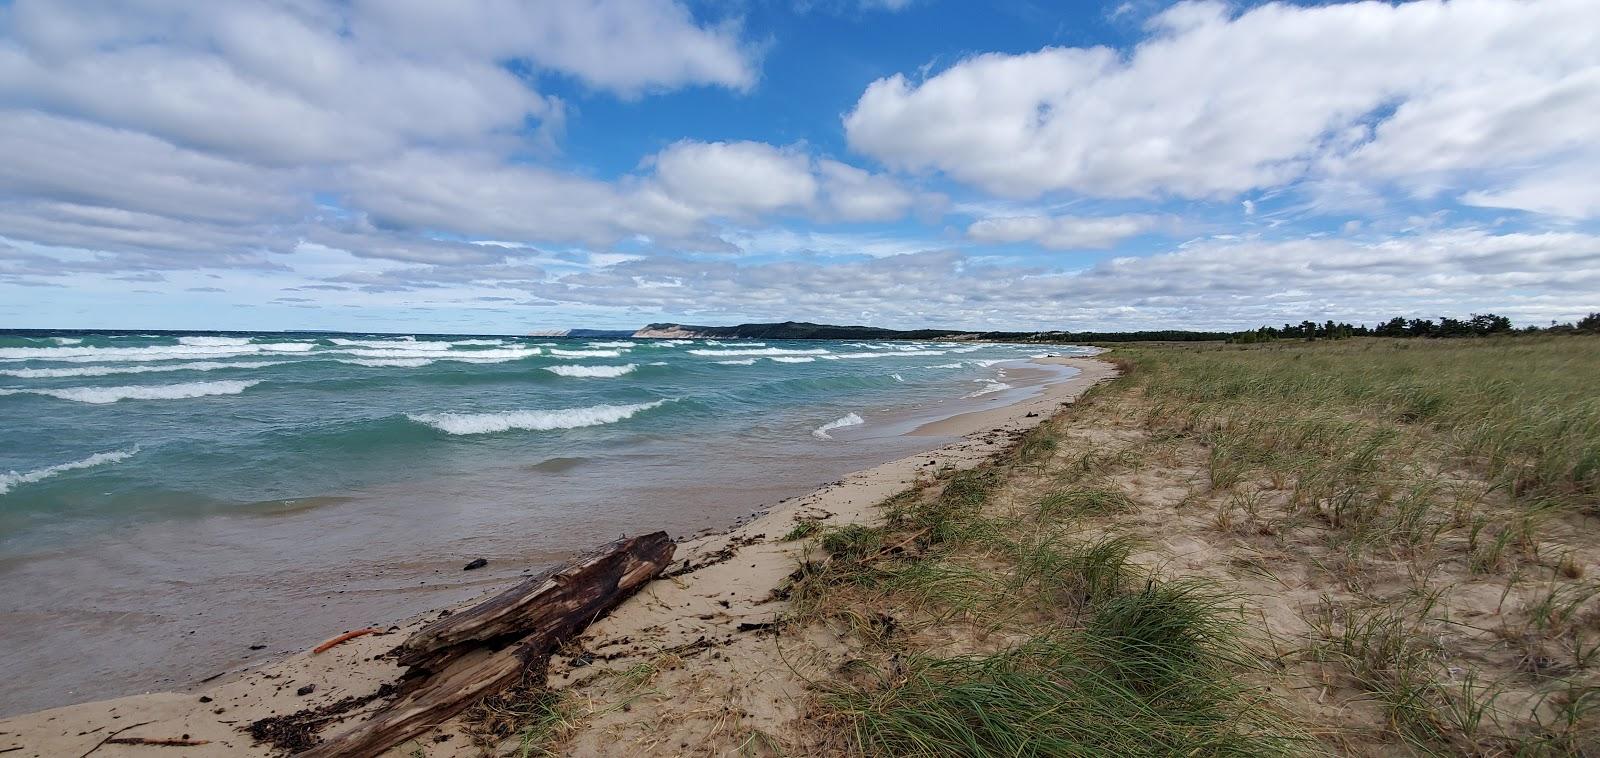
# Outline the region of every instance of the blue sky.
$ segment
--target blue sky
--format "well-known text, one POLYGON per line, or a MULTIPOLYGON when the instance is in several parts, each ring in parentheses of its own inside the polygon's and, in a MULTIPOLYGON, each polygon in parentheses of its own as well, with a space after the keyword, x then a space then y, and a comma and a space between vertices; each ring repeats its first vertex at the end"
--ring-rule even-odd
POLYGON ((206 4, 167 1, 25 0, 0 4, 0 326, 296 329, 504 333, 573 326, 632 327, 655 320, 714 324, 783 319, 984 329, 1240 328, 1286 321, 1501 312, 1524 324, 1573 319, 1600 304, 1600 28, 1587 1, 1571 0, 1318 4, 945 2, 940 0, 818 0, 808 3, 656 0, 271 1, 206 4))

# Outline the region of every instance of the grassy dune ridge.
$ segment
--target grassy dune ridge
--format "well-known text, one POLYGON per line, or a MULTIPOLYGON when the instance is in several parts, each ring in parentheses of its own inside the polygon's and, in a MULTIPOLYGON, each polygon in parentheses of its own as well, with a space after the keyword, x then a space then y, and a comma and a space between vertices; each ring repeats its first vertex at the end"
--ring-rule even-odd
POLYGON ((810 751, 884 755, 1160 755, 1395 754, 1563 755, 1596 750, 1600 686, 1592 664, 1600 644, 1600 587, 1589 578, 1600 544, 1593 519, 1600 482, 1600 400, 1590 382, 1600 374, 1600 339, 1526 338, 1441 342, 1375 340, 1235 346, 1136 346, 1110 354, 1128 373, 1028 436, 1006 457, 974 471, 953 472, 887 504, 884 527, 822 531, 819 544, 829 559, 809 565, 795 588, 794 624, 848 624, 860 640, 855 661, 818 689, 827 728, 810 751))

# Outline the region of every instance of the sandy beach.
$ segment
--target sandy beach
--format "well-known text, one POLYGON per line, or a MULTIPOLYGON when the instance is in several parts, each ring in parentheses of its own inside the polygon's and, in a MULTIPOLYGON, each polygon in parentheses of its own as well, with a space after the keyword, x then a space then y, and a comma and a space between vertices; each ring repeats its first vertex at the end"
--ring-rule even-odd
MULTIPOLYGON (((1088 358, 1044 358, 1037 361, 1077 369, 1071 378, 1042 385, 1029 398, 920 425, 912 434, 961 438, 958 442, 861 471, 801 497, 786 500, 739 526, 679 542, 675 568, 596 623, 550 665, 549 685, 583 698, 610 679, 596 674, 623 670, 674 649, 715 664, 674 670, 674 691, 700 693, 670 718, 635 707, 602 711, 570 742, 571 755, 603 755, 620 733, 649 724, 655 744, 689 746, 718 728, 718 721, 737 711, 744 723, 776 725, 797 717, 808 674, 821 662, 790 661, 762 630, 785 606, 772 595, 802 559, 805 543, 780 539, 800 520, 816 520, 831 526, 868 521, 878 516, 873 506, 935 471, 968 467, 982 461, 1115 372, 1110 363, 1088 358)), ((402 621, 319 654, 306 652, 179 691, 150 693, 47 710, 0 721, 0 754, 23 756, 143 756, 157 748, 114 741, 138 738, 195 743, 161 748, 161 755, 272 755, 272 747, 256 743, 246 729, 257 720, 369 697, 401 673, 384 655, 411 632, 441 616, 441 609, 402 621)), ((428 757, 477 754, 469 739, 451 722, 391 752, 411 756, 419 743, 428 757)), ((330 735, 382 704, 380 699, 325 721, 321 734, 330 735)), ((1017 384, 1024 388, 1062 373, 1018 368, 1017 384)), ((327 629, 329 639, 348 630, 327 629)))

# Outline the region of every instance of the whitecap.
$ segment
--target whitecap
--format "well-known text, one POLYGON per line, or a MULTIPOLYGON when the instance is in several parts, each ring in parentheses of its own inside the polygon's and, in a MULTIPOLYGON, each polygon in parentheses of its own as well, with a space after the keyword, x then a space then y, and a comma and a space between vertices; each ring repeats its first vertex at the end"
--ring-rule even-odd
POLYGON ((904 378, 898 373, 894 373, 889 376, 899 382, 905 382, 904 378))
POLYGON ((973 398, 1006 390, 1013 387, 1006 383, 990 381, 986 383, 985 387, 981 389, 967 394, 962 397, 966 398, 973 398))
POLYGON ((615 358, 621 356, 622 351, 614 349, 606 350, 573 350, 551 349, 550 354, 563 357, 604 357, 615 358))
POLYGON ((250 338, 207 336, 184 336, 178 338, 179 344, 190 346, 242 346, 251 344, 250 338))
POLYGON ((355 359, 339 359, 338 362, 347 364, 370 367, 420 368, 431 364, 435 361, 430 358, 383 358, 369 359, 357 358, 355 359))
POLYGON ((793 356, 769 356, 767 360, 783 363, 805 363, 814 362, 817 358, 813 356, 803 356, 799 357, 793 356))
POLYGON ((44 389, 10 390, 10 393, 22 392, 53 397, 65 400, 94 404, 107 404, 129 399, 152 400, 184 399, 208 396, 240 394, 250 387, 259 384, 261 380, 238 381, 232 380, 209 381, 162 385, 142 385, 99 387, 79 387, 55 389, 44 389))
POLYGON ((625 420, 640 412, 662 406, 666 400, 659 400, 654 402, 626 405, 598 405, 590 407, 537 411, 514 411, 498 413, 466 413, 408 414, 407 419, 431 426, 448 434, 461 435, 483 434, 517 430, 538 431, 575 428, 607 424, 625 420))
POLYGON ((470 362, 496 362, 514 360, 541 355, 542 351, 536 348, 508 347, 499 349, 484 349, 468 351, 452 351, 447 348, 439 349, 418 349, 414 348, 384 349, 352 348, 340 351, 334 351, 362 358, 427 359, 456 360, 470 362))
POLYGON ((852 412, 841 418, 823 425, 812 431, 813 436, 819 439, 832 439, 830 431, 844 427, 864 424, 862 417, 857 414, 852 412))
POLYGON ((149 361, 238 357, 258 353, 263 346, 254 345, 242 346, 199 346, 172 345, 166 346, 118 347, 0 348, 0 360, 36 360, 66 362, 149 361))
POLYGON ((18 485, 37 482, 64 472, 94 467, 106 464, 119 462, 138 453, 140 449, 136 446, 130 449, 98 453, 83 459, 22 473, 14 471, 0 474, 0 494, 4 494, 18 485))
POLYGON ((615 365, 617 366, 607 365, 591 366, 577 365, 559 365, 544 367, 548 371, 566 377, 599 378, 613 378, 623 376, 635 370, 636 364, 615 365))
POLYGON ((94 365, 68 368, 29 368, 0 370, 0 375, 22 378, 51 378, 82 377, 179 371, 208 371, 228 369, 252 369, 283 365, 287 361, 255 361, 231 363, 204 361, 189 363, 154 365, 119 366, 94 365))
POLYGON ((823 349, 796 349, 774 348, 742 349, 724 350, 695 349, 686 351, 690 354, 709 357, 759 356, 787 355, 791 356, 802 355, 823 355, 830 354, 830 351, 823 349))
POLYGON ((961 362, 953 362, 955 363, 939 364, 927 366, 924 368, 937 369, 957 369, 962 368, 965 364, 961 362))
POLYGON ((745 365, 743 366, 753 365, 757 359, 753 358, 749 358, 745 359, 739 359, 716 361, 714 362, 721 365, 745 365))
POLYGON ((588 347, 595 348, 630 348, 635 346, 635 343, 631 341, 612 341, 606 342, 602 341, 600 342, 590 342, 586 343, 588 347))

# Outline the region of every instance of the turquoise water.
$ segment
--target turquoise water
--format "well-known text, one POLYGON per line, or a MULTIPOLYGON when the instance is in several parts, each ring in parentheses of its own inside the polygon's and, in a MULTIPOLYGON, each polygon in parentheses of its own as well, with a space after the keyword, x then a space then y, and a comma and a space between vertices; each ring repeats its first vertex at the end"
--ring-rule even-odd
POLYGON ((394 588, 432 581, 459 594, 471 590, 443 572, 468 556, 491 556, 502 577, 623 532, 707 529, 843 474, 938 443, 904 436, 916 424, 1026 392, 1007 377, 1040 347, 980 344, 437 337, 347 334, 91 335, 0 336, 0 624, 9 628, 0 674, 38 686, 6 693, 1 712, 117 693, 179 682, 200 671, 175 660, 169 635, 193 633, 182 659, 210 664, 205 637, 294 645, 349 623, 390 620, 455 597, 447 593, 394 601, 394 588))

